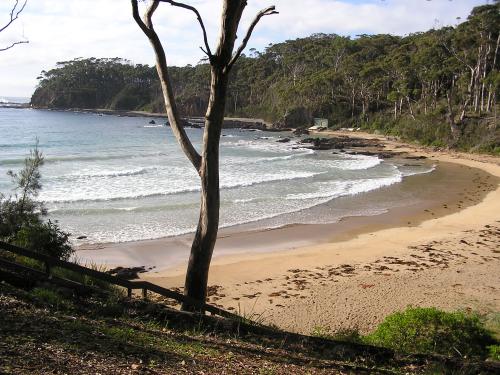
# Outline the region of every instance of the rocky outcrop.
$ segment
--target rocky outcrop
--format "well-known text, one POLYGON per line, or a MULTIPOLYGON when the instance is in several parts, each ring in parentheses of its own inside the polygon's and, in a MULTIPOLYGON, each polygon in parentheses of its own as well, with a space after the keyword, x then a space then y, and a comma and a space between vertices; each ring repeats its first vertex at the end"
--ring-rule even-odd
POLYGON ((400 151, 389 151, 384 149, 385 145, 377 138, 371 139, 365 139, 356 137, 342 136, 333 136, 329 138, 305 138, 300 142, 306 147, 315 150, 334 150, 334 153, 342 153, 350 155, 356 155, 375 156, 381 159, 387 159, 397 157, 404 159, 416 161, 426 159, 426 156, 418 156, 410 155, 406 152, 400 151))
POLYGON ((276 142, 281 143, 286 143, 290 142, 290 138, 281 138, 277 140, 276 141, 276 142))
POLYGON ((292 128, 303 128, 308 127, 313 123, 313 118, 310 112, 306 108, 302 107, 298 107, 290 109, 286 112, 282 119, 275 123, 271 126, 275 129, 292 128))
POLYGON ((267 127, 265 123, 259 121, 241 120, 233 120, 225 119, 223 124, 223 128, 226 129, 246 129, 263 130, 267 130, 267 127))
POLYGON ((306 138, 301 141, 301 143, 306 144, 311 144, 311 149, 318 150, 327 150, 336 149, 341 150, 349 148, 376 147, 382 148, 385 146, 377 139, 370 139, 352 138, 345 136, 340 137, 320 138, 306 138))
POLYGON ((292 133, 296 136, 308 135, 311 133, 305 128, 298 128, 294 130, 293 131, 292 133))
POLYGON ((139 266, 141 267, 117 267, 107 271, 105 272, 110 275, 119 277, 124 279, 131 280, 139 278, 138 274, 147 272, 147 271, 144 266, 139 266))

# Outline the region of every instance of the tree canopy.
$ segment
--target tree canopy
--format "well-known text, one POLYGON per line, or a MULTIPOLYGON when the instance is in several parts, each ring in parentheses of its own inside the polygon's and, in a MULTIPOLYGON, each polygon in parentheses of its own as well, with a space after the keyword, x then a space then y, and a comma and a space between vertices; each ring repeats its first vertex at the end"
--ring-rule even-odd
MULTIPOLYGON (((410 120, 418 122, 424 118, 447 123, 447 128, 439 130, 452 141, 465 136, 467 119, 495 113, 500 87, 499 60, 500 26, 500 3, 475 7, 467 20, 455 27, 445 27, 402 37, 389 35, 361 35, 354 39, 334 34, 314 34, 309 37, 269 45, 262 53, 251 48, 249 56, 242 55, 232 69, 226 109, 228 115, 259 117, 277 122, 296 110, 305 113, 305 118, 320 117, 327 118, 336 126, 367 126, 383 119, 386 124, 410 120)), ((90 58, 58 63, 56 68, 42 74, 31 102, 36 106, 58 108, 97 108, 163 111, 160 86, 153 68, 142 65, 134 65, 123 59, 102 59, 90 58)), ((210 66, 206 61, 194 66, 168 67, 180 113, 186 116, 203 116, 208 101, 210 66)))

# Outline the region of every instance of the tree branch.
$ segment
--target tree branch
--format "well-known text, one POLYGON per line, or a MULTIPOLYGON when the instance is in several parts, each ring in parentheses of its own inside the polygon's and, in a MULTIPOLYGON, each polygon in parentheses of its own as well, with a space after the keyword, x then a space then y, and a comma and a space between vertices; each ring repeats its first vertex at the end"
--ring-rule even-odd
POLYGON ((152 35, 150 31, 146 25, 143 21, 139 14, 138 8, 138 4, 137 0, 133 0, 131 1, 132 5, 132 9, 133 17, 136 22, 141 29, 149 39, 152 35))
MULTIPOLYGON (((16 0, 16 1, 10 13, 10 19, 8 23, 4 26, 0 28, 0 32, 4 31, 5 29, 11 25, 14 21, 18 19, 19 15, 24 9, 27 3, 27 0, 25 0, 23 4, 20 9, 16 12, 16 8, 17 8, 19 4, 19 0, 16 0)), ((11 47, 8 48, 12 48, 12 45, 11 47)), ((23 43, 25 42, 20 42, 23 43)))
POLYGON ((240 56, 243 51, 246 47, 248 42, 255 27, 263 16, 276 14, 280 13, 275 10, 275 6, 271 6, 264 9, 259 12, 254 19, 251 24, 241 44, 233 56, 227 67, 227 70, 230 70, 231 68, 240 56))
POLYGON ((136 22, 144 33, 148 38, 155 52, 156 58, 156 66, 162 88, 168 119, 172 130, 183 151, 196 169, 200 174, 201 161, 201 157, 194 147, 186 133, 177 110, 174 96, 168 73, 168 69, 165 52, 158 36, 154 29, 152 21, 152 17, 159 4, 159 0, 154 0, 144 15, 144 20, 139 16, 138 7, 138 0, 131 0, 132 5, 133 17, 136 22))
POLYGON ((16 45, 21 44, 26 44, 30 42, 28 41, 16 41, 18 42, 14 42, 10 45, 6 47, 0 48, 0 52, 2 52, 8 50, 12 48, 16 45))
POLYGON ((204 39, 205 49, 204 49, 200 47, 204 53, 206 53, 210 60, 211 62, 213 57, 211 50, 209 46, 207 34, 203 21, 200 14, 196 8, 192 6, 174 1, 170 0, 159 0, 159 1, 168 3, 174 6, 190 10, 195 13, 196 16, 202 30, 204 39))

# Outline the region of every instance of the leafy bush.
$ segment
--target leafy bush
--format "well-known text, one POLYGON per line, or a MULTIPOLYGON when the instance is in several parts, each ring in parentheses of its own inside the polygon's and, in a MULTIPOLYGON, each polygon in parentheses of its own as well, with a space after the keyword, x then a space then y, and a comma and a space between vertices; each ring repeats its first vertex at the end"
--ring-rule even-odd
POLYGON ((486 330, 477 315, 455 312, 450 313, 441 311, 435 308, 409 308, 403 312, 398 312, 388 316, 373 333, 365 337, 365 341, 371 344, 390 348, 404 352, 436 353, 454 356, 479 356, 484 357, 488 355, 488 346, 496 343, 490 332, 486 330))
POLYGON ((73 252, 69 242, 69 234, 61 230, 57 224, 50 221, 44 221, 47 211, 43 203, 35 199, 42 187, 40 169, 44 163, 43 154, 38 150, 38 140, 25 161, 24 168, 18 172, 9 171, 8 175, 12 178, 16 192, 15 196, 6 197, 0 193, 0 239, 36 251, 55 257, 67 260, 73 252))
POLYGON ((36 222, 21 226, 22 227, 16 235, 14 242, 19 246, 37 251, 47 255, 65 260, 69 259, 73 252, 72 248, 69 244, 69 234, 62 231, 57 224, 50 221, 44 222, 36 222))
POLYGON ((489 351, 489 358, 496 361, 500 361, 500 345, 492 345, 488 347, 489 351))

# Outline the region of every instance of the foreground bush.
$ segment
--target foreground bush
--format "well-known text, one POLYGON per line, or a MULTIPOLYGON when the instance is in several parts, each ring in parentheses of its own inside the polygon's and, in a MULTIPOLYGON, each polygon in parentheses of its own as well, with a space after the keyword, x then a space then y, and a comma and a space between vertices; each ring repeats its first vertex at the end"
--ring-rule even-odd
POLYGON ((410 308, 403 312, 398 312, 388 316, 373 333, 365 337, 366 342, 374 345, 386 347, 402 352, 425 353, 436 353, 445 355, 465 357, 474 356, 487 357, 490 350, 489 346, 495 344, 495 340, 476 315, 459 312, 448 313, 434 308, 410 308))
POLYGON ((44 254, 66 260, 70 257, 73 252, 69 242, 69 234, 62 231, 56 223, 44 220, 47 211, 43 203, 36 199, 42 187, 40 169, 44 163, 43 154, 38 150, 38 142, 25 160, 23 169, 18 172, 9 171, 8 174, 11 178, 16 192, 15 196, 6 197, 0 193, 0 240, 15 244, 44 254))
POLYGON ((15 239, 15 243, 20 246, 28 249, 32 249, 47 255, 61 259, 68 260, 74 251, 69 244, 69 235, 60 229, 57 223, 54 223, 50 221, 44 222, 37 222, 26 225, 23 226, 16 235, 15 239))

